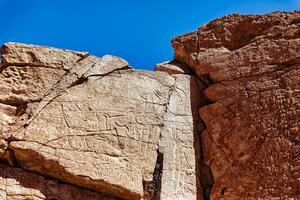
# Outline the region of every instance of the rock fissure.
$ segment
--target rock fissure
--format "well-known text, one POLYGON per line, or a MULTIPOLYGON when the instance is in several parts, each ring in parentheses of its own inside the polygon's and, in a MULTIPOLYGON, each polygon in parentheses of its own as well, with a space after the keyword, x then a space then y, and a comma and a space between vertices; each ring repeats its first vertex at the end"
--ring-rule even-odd
POLYGON ((162 179, 163 167, 163 153, 159 152, 159 150, 157 150, 157 157, 155 167, 153 174, 153 180, 149 182, 147 181, 143 181, 144 193, 144 198, 147 199, 156 200, 160 200, 161 188, 162 182, 161 177, 162 179))
MULTIPOLYGON (((88 54, 85 55, 87 56, 84 56, 75 63, 74 67, 71 68, 69 72, 64 75, 60 80, 44 97, 39 103, 36 110, 34 111, 32 116, 24 126, 28 126, 41 111, 50 103, 59 96, 63 94, 66 90, 71 88, 72 87, 82 84, 87 81, 90 77, 98 76, 103 77, 110 74, 120 70, 126 70, 131 69, 127 63, 121 63, 121 65, 126 65, 117 68, 113 68, 109 71, 103 70, 105 71, 101 74, 102 73, 96 71, 91 73, 89 73, 97 64, 97 62, 103 62, 102 60, 98 61, 97 58, 92 57, 88 54), (88 65, 83 62, 89 58, 93 59, 91 60, 93 61, 88 61, 88 65), (81 69, 80 69, 83 65, 79 63, 82 62, 85 68, 81 69)), ((105 57, 108 58, 110 57, 105 57)))
MULTIPOLYGON (((201 137, 201 133, 206 129, 205 124, 200 117, 199 120, 196 124, 194 134, 194 142, 196 159, 197 163, 196 163, 197 179, 197 184, 198 184, 197 188, 199 188, 197 192, 199 197, 197 199, 209 200, 212 187, 214 183, 214 179, 211 172, 211 168, 207 165, 206 165, 204 161, 203 142, 201 137)), ((210 86, 212 84, 209 79, 210 78, 198 76, 194 74, 197 78, 198 85, 202 85, 202 86, 201 90, 200 88, 197 90, 202 91, 206 91, 204 90, 210 86)), ((211 103, 207 98, 204 98, 203 101, 199 106, 197 110, 202 108, 211 103)))

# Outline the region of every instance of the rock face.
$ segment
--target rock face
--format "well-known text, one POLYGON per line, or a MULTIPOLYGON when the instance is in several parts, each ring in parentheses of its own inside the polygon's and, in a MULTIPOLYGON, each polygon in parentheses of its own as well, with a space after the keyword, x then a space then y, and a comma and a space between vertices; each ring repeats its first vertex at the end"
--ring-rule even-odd
POLYGON ((70 199, 79 200, 83 199, 98 200, 112 200, 112 198, 108 198, 98 193, 93 192, 66 184, 59 183, 53 180, 48 180, 41 176, 31 173, 25 171, 21 169, 9 167, 5 165, 0 164, 0 199, 7 200, 24 200, 22 199, 31 200, 59 199, 70 199))
POLYGON ((9 200, 47 199, 72 200, 112 200, 116 199, 141 200, 187 200, 300 199, 300 113, 300 12, 277 12, 262 16, 253 15, 249 16, 231 15, 216 20, 201 27, 195 32, 176 37, 172 42, 175 52, 174 60, 156 65, 154 72, 133 70, 125 60, 109 55, 99 58, 87 53, 14 43, 5 43, 1 49, 0 87, 0 199, 9 200))
POLYGON ((1 88, 3 92, 0 96, 1 108, 1 160, 19 169, 9 168, 5 165, 0 165, 3 191, 7 198, 32 199, 49 199, 53 193, 56 199, 73 199, 74 194, 79 199, 106 199, 115 197, 121 199, 196 199, 201 189, 197 182, 197 166, 194 139, 197 135, 196 129, 199 119, 197 110, 200 105, 203 88, 197 77, 185 74, 171 75, 164 72, 133 71, 125 60, 113 56, 95 57, 86 53, 68 51, 45 47, 8 43, 2 47, 1 88), (40 175, 64 182, 53 186, 66 192, 53 191, 46 187, 49 181, 43 179, 40 175), (96 192, 97 196, 82 196, 84 189, 78 190, 78 196, 72 184, 96 192), (28 180, 33 179, 39 183, 31 185, 25 180, 28 175, 28 180), (12 192, 12 187, 21 191, 12 192), (11 189, 6 185, 12 185, 11 189))
POLYGON ((204 93, 206 98, 213 102, 199 110, 201 118, 206 123, 206 129, 201 133, 204 155, 204 163, 210 167, 214 178, 214 184, 211 192, 210 199, 300 199, 300 140, 299 117, 300 99, 299 95, 300 53, 300 12, 287 13, 277 12, 262 16, 252 16, 230 15, 216 20, 201 27, 195 32, 176 37, 172 42, 175 52, 175 60, 184 62, 194 70, 198 76, 207 81, 208 87, 204 93))

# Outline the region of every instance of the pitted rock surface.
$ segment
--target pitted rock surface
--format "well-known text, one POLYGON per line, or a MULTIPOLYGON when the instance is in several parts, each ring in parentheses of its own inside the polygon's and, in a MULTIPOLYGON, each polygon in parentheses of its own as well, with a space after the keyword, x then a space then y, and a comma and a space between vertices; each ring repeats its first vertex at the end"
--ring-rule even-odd
POLYGON ((204 152, 204 162, 211 167, 215 182, 209 199, 300 199, 300 156, 299 105, 300 43, 300 11, 291 13, 277 12, 262 16, 254 15, 249 16, 231 15, 213 21, 201 27, 195 32, 177 37, 173 40, 173 46, 175 50, 175 60, 185 62, 196 72, 199 77, 208 81, 209 87, 205 90, 204 94, 212 103, 200 109, 200 117, 205 123, 207 128, 202 133, 202 141, 204 152))

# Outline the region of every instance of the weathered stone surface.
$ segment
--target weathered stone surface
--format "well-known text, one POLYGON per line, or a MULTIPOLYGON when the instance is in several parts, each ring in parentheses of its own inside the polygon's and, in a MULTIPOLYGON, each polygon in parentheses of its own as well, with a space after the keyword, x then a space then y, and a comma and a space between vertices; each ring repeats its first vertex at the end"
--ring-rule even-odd
POLYGON ((69 200, 113 200, 112 198, 106 197, 98 193, 93 192, 73 186, 65 184, 59 183, 53 180, 45 179, 44 177, 31 173, 25 171, 19 168, 15 168, 9 167, 5 165, 0 164, 0 200, 44 200, 48 199, 69 200))
POLYGON ((106 55, 102 59, 92 56, 87 56, 83 59, 74 64, 74 66, 70 68, 69 72, 64 75, 47 93, 37 106, 29 120, 25 123, 27 124, 31 123, 32 120, 42 111, 44 107, 48 104, 54 99, 59 96, 67 89, 79 83, 95 76, 97 77, 106 75, 113 72, 117 70, 126 69, 130 69, 129 65, 124 59, 118 58, 114 56, 106 55))
POLYGON ((215 180, 211 193, 210 199, 300 199, 300 164, 299 105, 300 43, 300 11, 290 13, 278 12, 262 16, 253 15, 251 16, 231 15, 218 19, 201 27, 195 32, 175 38, 173 44, 175 51, 175 59, 186 63, 195 70, 198 76, 207 80, 210 85, 205 91, 205 96, 214 103, 200 108, 200 115, 207 128, 202 134, 202 140, 204 152, 204 162, 210 166, 215 180))
POLYGON ((88 53, 79 52, 60 49, 30 45, 18 43, 5 43, 1 49, 2 58, 1 62, 2 62, 1 68, 8 66, 24 66, 41 67, 68 70, 72 68, 74 64, 88 55, 88 53))
POLYGON ((197 79, 195 76, 183 75, 175 75, 176 80, 167 108, 167 112, 164 118, 164 126, 162 129, 162 138, 160 144, 160 151, 162 151, 164 156, 163 163, 161 195, 161 199, 166 200, 171 200, 175 199, 179 200, 192 199, 202 199, 202 193, 200 185, 196 185, 199 180, 199 152, 196 152, 200 149, 197 130, 199 122, 198 112, 198 108, 205 103, 201 101, 203 85, 198 85, 197 79))
POLYGON ((155 67, 155 71, 161 71, 166 72, 170 75, 177 74, 192 74, 191 70, 186 64, 172 61, 166 61, 168 62, 161 63, 156 65, 155 67))
POLYGON ((168 100, 170 88, 175 80, 164 74, 154 74, 147 72, 126 72, 102 77, 97 80, 88 81, 83 84, 77 85, 64 91, 64 94, 52 100, 26 128, 23 135, 18 137, 18 141, 11 142, 10 147, 13 151, 16 158, 24 168, 41 173, 50 175, 77 185, 86 186, 98 191, 117 194, 120 198, 126 195, 130 199, 139 199, 143 194, 143 180, 151 180, 156 161, 160 130, 163 123, 163 117, 168 100))
POLYGON ((197 31, 177 37, 172 41, 176 60, 156 65, 156 72, 132 70, 125 60, 109 55, 99 58, 86 53, 15 43, 5 43, 1 49, 2 57, 0 69, 0 151, 0 170, 0 199, 113 199, 147 200, 268 199, 300 199, 300 175, 299 114, 300 66, 300 12, 278 12, 262 16, 254 15, 247 16, 231 15, 213 21, 201 27, 197 31))
POLYGON ((71 66, 83 57, 84 53, 78 53, 50 48, 19 44, 15 43, 7 43, 1 48, 2 58, 1 62, 0 87, 0 108, 1 112, 0 117, 1 130, 0 139, 2 141, 0 147, 0 158, 3 159, 9 160, 10 155, 6 150, 7 146, 7 142, 10 138, 12 133, 18 131, 30 116, 36 103, 34 102, 39 102, 54 85, 63 77, 66 72, 65 69, 69 69, 67 65, 71 66))
MULTIPOLYGON (((201 90, 198 86, 197 78, 189 75, 174 75, 174 77, 162 72, 131 71, 129 64, 122 59, 112 56, 106 56, 99 58, 83 53, 68 51, 45 47, 9 43, 2 46, 2 76, 0 80, 4 82, 3 87, 5 92, 0 97, 0 121, 3 125, 0 136, 1 159, 13 166, 17 165, 22 168, 41 175, 58 179, 64 182, 90 189, 96 192, 104 193, 122 199, 197 199, 197 166, 194 139, 199 116, 195 115, 201 90), (13 72, 21 70, 20 82, 13 81, 18 76, 13 72), (11 74, 6 76, 6 70, 11 74), (179 103, 183 107, 176 107, 179 103), (25 84, 22 81, 29 79, 25 84), (24 89, 19 88, 23 84, 24 89)), ((22 197, 31 191, 42 199, 48 197, 42 192, 34 187, 20 193, 22 197)))

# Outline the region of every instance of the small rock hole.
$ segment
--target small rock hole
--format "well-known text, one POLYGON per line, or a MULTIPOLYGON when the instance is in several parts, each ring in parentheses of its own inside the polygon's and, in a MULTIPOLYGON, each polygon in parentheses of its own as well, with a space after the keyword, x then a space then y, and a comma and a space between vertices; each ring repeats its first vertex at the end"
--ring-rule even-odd
POLYGON ((224 195, 226 191, 226 187, 223 187, 221 191, 221 195, 224 195))

